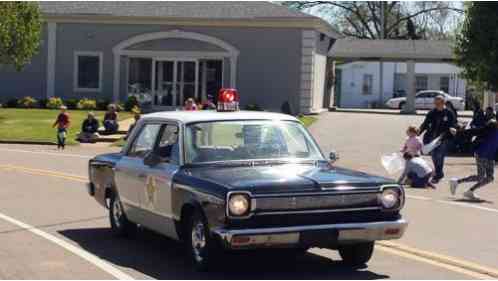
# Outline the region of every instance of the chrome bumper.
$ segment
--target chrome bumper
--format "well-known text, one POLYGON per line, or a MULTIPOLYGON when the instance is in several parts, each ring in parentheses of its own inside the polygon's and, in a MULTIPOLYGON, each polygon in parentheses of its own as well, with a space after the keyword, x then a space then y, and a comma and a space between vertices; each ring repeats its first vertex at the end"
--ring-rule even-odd
POLYGON ((300 245, 313 246, 321 245, 321 239, 325 240, 333 246, 351 243, 398 239, 404 234, 408 224, 404 219, 394 221, 389 221, 366 223, 350 223, 340 224, 312 225, 285 227, 227 230, 229 229, 216 229, 212 230, 215 236, 219 237, 224 247, 230 249, 264 248, 271 247, 295 247, 300 245), (324 233, 332 237, 323 236, 324 233), (309 239, 303 239, 305 235, 309 239), (317 240, 310 239, 310 237, 317 240))

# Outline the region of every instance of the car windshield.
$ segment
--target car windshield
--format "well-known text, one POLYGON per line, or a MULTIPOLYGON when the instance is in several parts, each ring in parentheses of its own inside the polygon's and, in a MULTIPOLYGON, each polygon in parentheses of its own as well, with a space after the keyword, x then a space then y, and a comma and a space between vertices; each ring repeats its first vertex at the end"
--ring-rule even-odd
POLYGON ((216 121, 191 124, 186 127, 185 138, 185 164, 193 164, 226 161, 261 160, 297 161, 306 160, 323 160, 323 156, 315 143, 307 132, 300 123, 289 121, 216 121))

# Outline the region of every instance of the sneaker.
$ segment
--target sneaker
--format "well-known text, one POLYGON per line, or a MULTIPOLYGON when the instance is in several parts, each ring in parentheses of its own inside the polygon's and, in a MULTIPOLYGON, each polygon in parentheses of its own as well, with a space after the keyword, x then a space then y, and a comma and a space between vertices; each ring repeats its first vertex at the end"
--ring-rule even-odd
POLYGON ((468 199, 471 200, 475 201, 479 200, 479 197, 476 196, 473 191, 469 190, 465 192, 464 192, 463 196, 468 199))
POLYGON ((450 191, 452 195, 455 195, 457 187, 458 187, 458 180, 456 178, 452 178, 450 181, 450 191))

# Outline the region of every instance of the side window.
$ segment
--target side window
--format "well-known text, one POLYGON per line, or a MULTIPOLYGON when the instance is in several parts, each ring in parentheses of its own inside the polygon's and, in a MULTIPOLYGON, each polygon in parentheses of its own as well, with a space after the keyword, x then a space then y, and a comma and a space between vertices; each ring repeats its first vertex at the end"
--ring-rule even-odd
POLYGON ((134 141, 128 153, 128 156, 133 157, 143 158, 147 153, 153 150, 161 125, 159 124, 146 124, 142 129, 137 137, 134 141))
POLYGON ((177 165, 179 164, 179 149, 178 134, 179 130, 177 126, 168 124, 163 126, 157 149, 157 152, 161 158, 165 159, 169 159, 170 163, 177 165))

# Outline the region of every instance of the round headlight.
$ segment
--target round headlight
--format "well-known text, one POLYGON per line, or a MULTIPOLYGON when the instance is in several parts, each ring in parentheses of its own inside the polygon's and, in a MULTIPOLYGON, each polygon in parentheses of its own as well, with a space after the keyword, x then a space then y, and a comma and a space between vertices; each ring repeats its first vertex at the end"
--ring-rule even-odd
POLYGON ((240 194, 236 194, 231 196, 228 203, 229 210, 231 215, 237 216, 241 216, 247 213, 249 209, 249 205, 250 205, 248 197, 245 195, 240 194))
POLYGON ((400 195, 396 190, 392 189, 387 189, 383 191, 381 195, 381 202, 384 208, 389 209, 393 208, 399 204, 400 199, 400 195))

